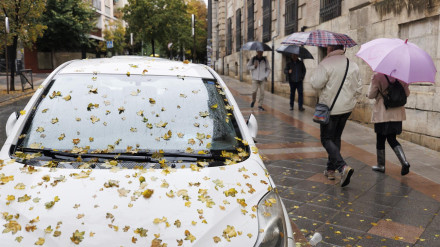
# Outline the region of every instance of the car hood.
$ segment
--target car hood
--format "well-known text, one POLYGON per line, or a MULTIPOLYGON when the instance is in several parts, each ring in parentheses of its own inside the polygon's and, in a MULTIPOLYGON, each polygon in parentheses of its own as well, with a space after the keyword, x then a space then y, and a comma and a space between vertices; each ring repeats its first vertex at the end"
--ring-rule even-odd
POLYGON ((25 166, 12 160, 0 161, 0 205, 2 233, 0 237, 3 246, 14 246, 19 243, 26 247, 43 243, 48 246, 126 246, 137 244, 144 246, 163 243, 173 246, 211 246, 218 242, 215 246, 252 246, 256 241, 258 234, 258 224, 256 206, 261 198, 271 189, 270 179, 260 160, 252 158, 237 164, 221 167, 173 169, 169 168, 141 170, 135 169, 103 169, 99 170, 61 169, 25 166))

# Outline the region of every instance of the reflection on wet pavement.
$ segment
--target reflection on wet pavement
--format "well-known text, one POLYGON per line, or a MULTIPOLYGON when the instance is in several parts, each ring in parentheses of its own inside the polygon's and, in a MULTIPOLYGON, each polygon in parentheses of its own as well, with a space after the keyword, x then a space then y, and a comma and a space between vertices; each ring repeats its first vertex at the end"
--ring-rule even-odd
MULTIPOLYGON (((339 183, 339 175, 334 182, 329 180, 323 175, 327 160, 327 154, 320 144, 319 131, 312 131, 310 127, 302 123, 300 129, 294 118, 265 106, 266 111, 262 112, 249 107, 250 99, 248 95, 239 94, 238 89, 248 86, 241 83, 236 92, 232 87, 232 92, 244 115, 254 114, 258 122, 259 130, 256 141, 268 170, 277 186, 287 210, 293 221, 306 238, 310 238, 316 231, 322 233, 323 241, 316 246, 440 246, 440 201, 429 193, 429 189, 420 192, 403 179, 399 181, 387 174, 377 173, 371 170, 371 166, 375 164, 375 156, 357 149, 348 149, 343 145, 343 156, 347 163, 356 170, 348 187, 340 188, 339 183)), ((417 178, 424 181, 429 185, 431 181, 417 178)), ((417 184, 418 188, 423 185, 417 184)))

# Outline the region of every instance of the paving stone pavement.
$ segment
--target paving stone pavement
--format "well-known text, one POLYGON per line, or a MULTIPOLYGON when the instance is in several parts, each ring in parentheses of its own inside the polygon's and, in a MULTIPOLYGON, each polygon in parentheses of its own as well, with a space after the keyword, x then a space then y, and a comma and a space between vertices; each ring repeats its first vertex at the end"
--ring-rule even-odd
POLYGON ((326 167, 327 155, 320 142, 318 125, 311 121, 313 109, 307 106, 305 112, 300 112, 295 108, 294 112, 289 111, 289 100, 266 91, 264 103, 265 111, 260 111, 256 108, 250 108, 251 96, 251 85, 229 77, 222 76, 235 98, 243 115, 247 118, 253 113, 258 122, 259 131, 256 140, 268 170, 275 183, 292 220, 299 230, 299 234, 309 238, 316 232, 322 233, 323 241, 316 246, 440 246, 440 153, 400 140, 405 151, 410 148, 416 150, 407 152, 407 157, 412 165, 410 174, 404 177, 400 176, 400 166, 392 151, 388 150, 387 155, 386 174, 378 173, 371 170, 371 166, 376 165, 375 146, 375 135, 373 130, 352 122, 348 123, 343 135, 342 154, 347 163, 355 169, 351 182, 347 187, 341 188, 339 184, 339 177, 334 181, 327 180, 323 173, 326 167), (427 176, 422 171, 429 168, 419 167, 419 163, 413 161, 418 161, 429 167, 434 167, 427 176))
MULTIPOLYGON (((33 90, 29 84, 24 85, 24 90, 22 90, 22 87, 19 75, 14 77, 15 82, 14 84, 16 90, 7 92, 7 84, 6 86, 7 80, 5 73, 0 73, 0 105, 8 104, 19 99, 23 97, 30 96, 35 92, 44 80, 49 75, 44 73, 33 74, 33 83, 34 85, 33 90)), ((10 81, 10 76, 9 79, 10 81)))

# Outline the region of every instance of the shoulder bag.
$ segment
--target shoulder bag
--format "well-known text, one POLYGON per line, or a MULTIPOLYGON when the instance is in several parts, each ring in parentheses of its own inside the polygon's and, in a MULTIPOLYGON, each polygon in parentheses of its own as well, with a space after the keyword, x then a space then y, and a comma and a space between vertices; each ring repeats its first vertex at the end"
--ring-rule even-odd
POLYGON ((327 105, 319 103, 315 106, 315 111, 313 117, 313 121, 320 124, 328 124, 331 110, 332 110, 341 90, 345 80, 348 71, 349 65, 349 61, 346 57, 347 61, 346 70, 344 76, 342 80, 342 82, 330 108, 327 105))

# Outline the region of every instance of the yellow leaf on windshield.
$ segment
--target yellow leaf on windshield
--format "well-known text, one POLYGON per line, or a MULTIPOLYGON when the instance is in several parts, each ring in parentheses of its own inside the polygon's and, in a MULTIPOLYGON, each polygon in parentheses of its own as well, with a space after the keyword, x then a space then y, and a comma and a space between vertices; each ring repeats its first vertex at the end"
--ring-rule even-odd
POLYGON ((72 235, 72 237, 70 237, 71 241, 76 244, 78 245, 84 238, 85 231, 79 232, 77 229, 72 235))
POLYGON ((191 242, 191 243, 196 240, 196 237, 193 235, 187 230, 185 230, 185 236, 186 236, 185 240, 190 240, 191 242))
POLYGON ((148 189, 146 190, 142 193, 143 197, 148 199, 149 198, 151 197, 154 192, 154 190, 148 189))
POLYGON ((58 141, 59 139, 60 141, 64 139, 65 138, 65 134, 64 133, 62 134, 58 137, 58 141))
POLYGON ((93 124, 100 121, 100 118, 95 117, 97 116, 92 115, 90 118, 93 124))
POLYGON ((34 244, 37 245, 43 245, 45 243, 45 239, 40 237, 38 239, 34 244))

